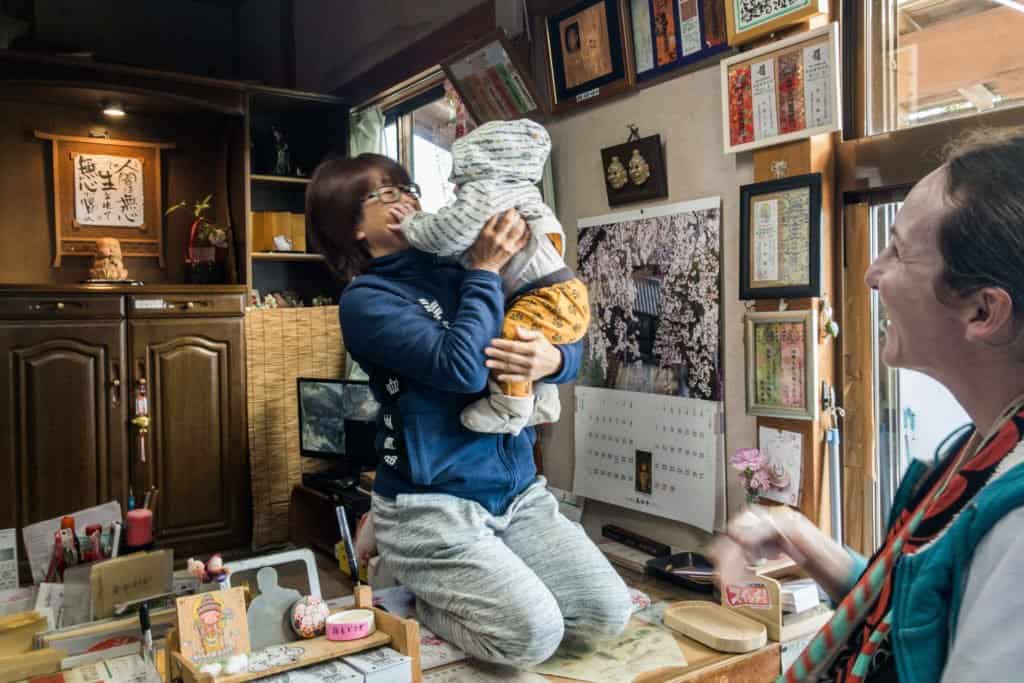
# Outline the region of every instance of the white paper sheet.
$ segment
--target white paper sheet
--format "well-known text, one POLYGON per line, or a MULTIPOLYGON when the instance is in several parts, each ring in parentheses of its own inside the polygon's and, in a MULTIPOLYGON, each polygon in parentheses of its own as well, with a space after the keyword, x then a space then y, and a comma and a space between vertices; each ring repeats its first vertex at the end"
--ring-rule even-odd
POLYGON ((592 650, 581 652, 563 646, 550 660, 529 669, 537 673, 559 676, 597 683, 632 683, 636 677, 642 673, 665 667, 686 667, 686 660, 673 635, 664 630, 650 626, 631 626, 618 638, 597 643, 592 650))
POLYGON ((808 129, 833 125, 836 114, 833 110, 833 90, 836 86, 832 81, 831 53, 829 49, 828 41, 805 48, 803 54, 805 81, 804 87, 806 124, 808 129))
POLYGON ((778 269, 779 257, 779 208, 777 199, 767 199, 753 202, 752 212, 753 218, 754 283, 775 281, 779 279, 778 269))
POLYGON ((786 488, 774 488, 761 493, 761 497, 796 507, 799 502, 803 455, 802 449, 803 434, 796 432, 765 427, 760 427, 758 431, 758 440, 759 448, 768 458, 770 462, 783 468, 790 479, 786 488))
POLYGON ((31 609, 33 608, 36 597, 36 586, 27 587, 4 591, 0 591, 0 616, 6 616, 31 609))
POLYGON ((0 591, 17 589, 19 585, 17 545, 17 538, 16 529, 0 529, 0 591))
POLYGON ((144 193, 143 160, 139 158, 76 152, 73 156, 74 175, 75 221, 81 225, 116 226, 135 227, 144 225, 144 193))
POLYGON ((776 92, 775 60, 770 58, 764 61, 754 63, 751 67, 753 117, 755 140, 761 140, 778 135, 778 112, 776 92))
POLYGON ((64 583, 48 583, 44 582, 39 585, 34 608, 38 612, 47 615, 49 630, 55 630, 63 627, 64 583))
POLYGON ((682 55, 686 57, 700 51, 703 47, 701 39, 700 24, 700 0, 680 0, 679 4, 680 18, 680 36, 682 48, 682 55))
POLYGON ((631 0, 631 13, 635 50, 636 72, 640 74, 654 68, 654 57, 650 19, 650 8, 648 0, 631 0))
POLYGON ((717 471, 720 466, 718 430, 720 403, 679 397, 576 386, 574 493, 640 511, 688 523, 711 532, 716 520, 717 471))
POLYGON ((451 667, 433 671, 424 671, 423 677, 424 683, 547 683, 547 679, 534 673, 496 666, 475 661, 466 661, 451 667))
POLYGON ((420 629, 420 646, 421 666, 424 671, 467 659, 466 653, 441 638, 421 624, 420 629))
MULTIPOLYGON (((61 517, 25 526, 22 532, 34 584, 42 583, 49 565, 54 547, 54 535, 60 528, 61 517)), ((76 533, 83 535, 86 527, 91 524, 105 524, 115 521, 122 522, 121 506, 116 500, 90 508, 72 513, 76 524, 76 533)))

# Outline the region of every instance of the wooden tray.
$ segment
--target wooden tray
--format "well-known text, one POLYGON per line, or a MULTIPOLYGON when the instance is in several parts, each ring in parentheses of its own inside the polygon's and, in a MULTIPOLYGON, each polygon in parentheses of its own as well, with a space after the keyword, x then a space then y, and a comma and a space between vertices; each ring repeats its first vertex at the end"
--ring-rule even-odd
POLYGON ((703 601, 685 601, 671 605, 664 611, 663 622, 667 627, 716 650, 733 653, 746 653, 763 647, 767 641, 767 630, 765 626, 714 603, 703 601))
POLYGON ((422 683, 419 624, 411 619, 402 619, 372 606, 372 592, 368 586, 357 586, 355 590, 355 608, 370 609, 375 613, 376 631, 368 637, 352 641, 330 641, 324 636, 308 640, 296 641, 293 645, 304 648, 305 652, 300 660, 292 665, 270 669, 257 673, 245 672, 230 676, 222 675, 215 677, 203 673, 189 660, 180 654, 176 631, 171 630, 167 637, 171 681, 179 678, 185 683, 245 683, 288 671, 309 666, 386 645, 412 658, 413 683, 422 683))

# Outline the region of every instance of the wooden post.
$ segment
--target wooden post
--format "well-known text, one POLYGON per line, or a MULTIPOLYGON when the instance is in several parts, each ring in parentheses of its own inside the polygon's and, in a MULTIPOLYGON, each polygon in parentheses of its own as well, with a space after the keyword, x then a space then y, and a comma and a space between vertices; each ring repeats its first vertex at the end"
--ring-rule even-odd
MULTIPOLYGON (((838 241, 835 237, 834 203, 835 185, 834 161, 835 143, 831 133, 795 142, 753 151, 755 183, 811 173, 822 173, 821 240, 822 298, 827 298, 836 309, 836 261, 834 253, 838 241)), ((827 414, 810 423, 805 421, 758 418, 757 426, 783 428, 809 435, 809 447, 805 450, 801 481, 800 510, 822 530, 830 532, 829 476, 825 438, 829 423, 827 414)), ((822 334, 820 320, 817 353, 819 382, 815 393, 820 405, 823 381, 836 388, 835 340, 822 334)), ((820 309, 821 299, 787 299, 788 310, 820 309)), ((776 311, 779 307, 779 300, 758 300, 755 307, 759 311, 776 311)))

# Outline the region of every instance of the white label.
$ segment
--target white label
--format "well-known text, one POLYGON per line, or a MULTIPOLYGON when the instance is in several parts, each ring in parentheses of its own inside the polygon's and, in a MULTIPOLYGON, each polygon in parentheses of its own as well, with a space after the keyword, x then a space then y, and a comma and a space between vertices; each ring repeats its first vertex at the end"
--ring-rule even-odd
POLYGON ((148 300, 144 299, 136 299, 133 305, 136 310, 164 310, 167 306, 166 301, 162 299, 152 299, 148 300))
POLYGON ((578 103, 588 100, 597 96, 600 94, 600 87, 581 93, 576 96, 575 101, 578 103))
POLYGON ((778 112, 776 96, 775 64, 773 58, 760 62, 754 63, 751 68, 753 117, 756 140, 761 140, 778 135, 778 112))
POLYGON ((803 55, 805 78, 805 108, 806 124, 808 129, 832 126, 835 114, 832 105, 832 90, 835 86, 832 82, 832 66, 830 62, 831 57, 829 43, 825 42, 803 49, 803 55))
POLYGON ((754 261, 753 265, 754 269, 753 280, 757 282, 778 281, 778 200, 773 199, 754 202, 752 207, 754 231, 753 241, 754 261))
POLYGON ((681 0, 679 6, 681 19, 680 26, 680 35, 682 47, 682 55, 685 57, 699 52, 702 48, 700 28, 699 5, 698 0, 681 0), (693 16, 686 18, 688 11, 692 12, 693 16))

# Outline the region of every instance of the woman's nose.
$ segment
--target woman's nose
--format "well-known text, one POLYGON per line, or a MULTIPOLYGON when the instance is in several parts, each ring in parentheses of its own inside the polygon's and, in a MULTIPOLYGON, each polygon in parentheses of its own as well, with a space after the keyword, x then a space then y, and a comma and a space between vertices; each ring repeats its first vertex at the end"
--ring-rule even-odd
POLYGON ((878 280, 880 273, 880 267, 878 263, 878 259, 877 259, 871 263, 867 269, 864 277, 866 285, 873 290, 877 290, 878 286, 878 280))

